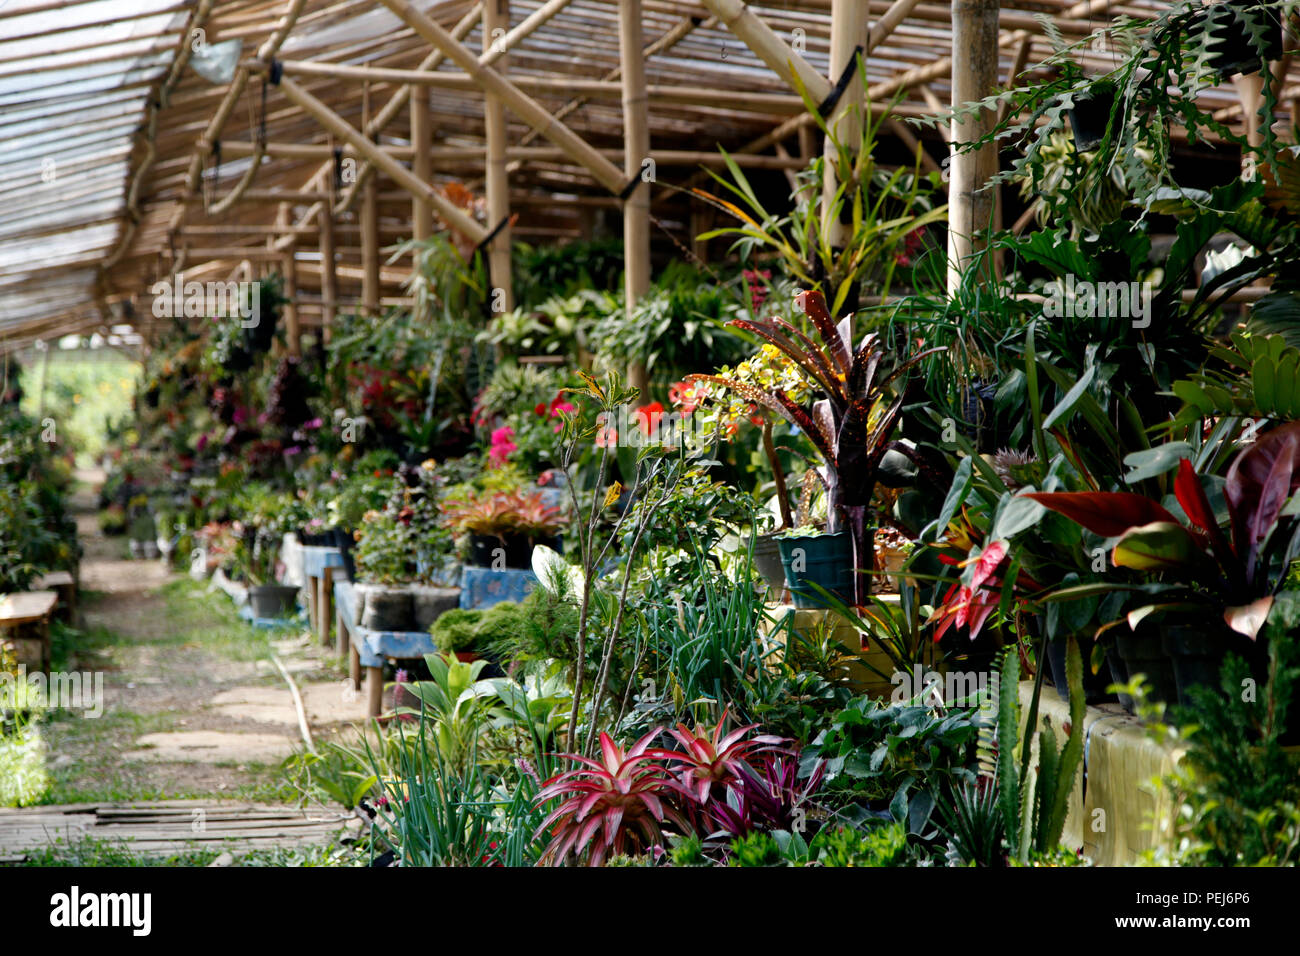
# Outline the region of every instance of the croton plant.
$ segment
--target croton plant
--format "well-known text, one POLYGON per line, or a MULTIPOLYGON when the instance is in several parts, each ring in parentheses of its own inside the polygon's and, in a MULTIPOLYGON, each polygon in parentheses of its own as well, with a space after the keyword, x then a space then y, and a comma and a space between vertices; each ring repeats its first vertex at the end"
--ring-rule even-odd
POLYGON ((1254 640, 1266 621, 1276 595, 1284 586, 1293 562, 1300 556, 1300 525, 1292 499, 1300 485, 1300 423, 1291 423, 1266 432, 1234 458, 1221 484, 1207 476, 1198 475, 1188 458, 1179 460, 1170 506, 1133 492, 1074 492, 1032 493, 1028 496, 1102 537, 1117 539, 1110 556, 1115 566, 1158 575, 1156 581, 1144 584, 1139 590, 1153 600, 1129 611, 1124 620, 1133 626, 1149 614, 1214 609, 1232 629, 1254 640), (1217 509, 1206 485, 1222 495, 1223 507, 1217 509))

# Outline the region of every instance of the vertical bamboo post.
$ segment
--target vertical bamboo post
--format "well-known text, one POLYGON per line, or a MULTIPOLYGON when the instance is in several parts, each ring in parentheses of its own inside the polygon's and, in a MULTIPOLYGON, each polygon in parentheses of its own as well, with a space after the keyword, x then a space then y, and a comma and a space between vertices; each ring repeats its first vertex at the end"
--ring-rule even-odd
MULTIPOLYGON (((855 75, 849 82, 828 121, 828 127, 833 135, 827 137, 823 147, 825 160, 822 203, 822 230, 835 254, 844 248, 849 227, 843 215, 837 215, 832 203, 840 185, 837 170, 838 152, 835 141, 854 150, 861 138, 863 91, 861 82, 855 75)), ((869 0, 832 0, 829 72, 828 78, 833 87, 845 70, 853 67, 858 46, 865 52, 868 43, 869 13, 869 0)), ((845 301, 845 309, 856 309, 857 297, 852 291, 845 301)), ((824 291, 830 302, 837 290, 827 287, 824 291)), ((844 213, 851 209, 851 203, 844 202, 840 211, 844 213)))
MULTIPOLYGON (((507 145, 507 122, 505 106, 499 97, 485 91, 485 161, 488 228, 493 229, 510 215, 506 151, 507 145)), ((488 249, 489 274, 492 287, 491 308, 495 311, 508 311, 514 308, 511 269, 511 231, 508 224, 495 235, 488 249)), ((483 0, 483 53, 493 52, 494 45, 503 43, 510 26, 508 0, 483 0)), ((502 54, 496 62, 496 69, 503 74, 507 71, 507 58, 502 54)))
MULTIPOLYGON (((1263 144, 1265 128, 1258 115, 1263 99, 1264 78, 1262 72, 1248 75, 1237 75, 1232 78, 1232 83, 1239 97, 1242 107, 1244 133, 1249 146, 1257 149, 1263 144)), ((1254 154, 1243 152, 1242 163, 1242 180, 1253 181, 1258 178, 1257 160, 1254 154)))
MULTIPOLYGON (((282 292, 285 299, 283 309, 288 355, 298 356, 302 353, 297 301, 296 243, 289 243, 280 261, 283 281, 282 292)), ((277 214, 277 225, 291 237, 292 220, 289 202, 281 202, 277 214)), ((271 241, 274 248, 274 236, 271 241)))
POLYGON ((364 186, 361 216, 361 235, 363 276, 362 287, 362 302, 364 311, 371 316, 379 315, 380 289, 379 238, 378 219, 378 173, 369 176, 364 186))
POLYGON ((331 205, 327 203, 321 203, 318 214, 319 236, 319 246, 321 258, 320 284, 322 303, 321 340, 325 345, 329 343, 336 315, 338 296, 337 269, 335 258, 335 241, 331 205))
MULTIPOLYGON (((654 175, 643 176, 643 163, 650 158, 648 109, 642 36, 642 9, 640 0, 619 0, 619 27, 624 136, 624 171, 629 180, 637 176, 638 181, 630 196, 626 196, 623 206, 625 271, 625 305, 630 314, 650 288, 650 181, 654 175)), ((636 362, 628 370, 628 384, 641 390, 641 402, 648 401, 648 369, 636 362)))
MULTIPOLYGON (((423 183, 432 183, 432 169, 430 150, 433 132, 430 105, 431 89, 412 86, 408 97, 410 114, 410 133, 413 149, 412 173, 423 183)), ((412 236, 416 241, 427 240, 432 234, 432 207, 426 199, 417 195, 412 201, 412 236)))
MULTIPOLYGON (((950 294, 960 287, 962 274, 973 256, 982 250, 985 242, 977 237, 993 220, 994 191, 981 189, 997 171, 997 146, 990 142, 976 151, 960 152, 961 144, 973 142, 988 133, 996 119, 994 111, 984 110, 959 122, 953 121, 950 139, 953 151, 949 184, 948 288, 950 294)), ((965 103, 980 100, 992 93, 998 81, 999 38, 998 34, 999 0, 952 0, 952 105, 955 110, 965 103)))
POLYGON ((709 225, 706 219, 705 208, 711 211, 711 207, 702 207, 698 204, 694 204, 691 209, 689 223, 692 253, 701 263, 708 263, 708 241, 698 238, 702 234, 709 231, 709 225))

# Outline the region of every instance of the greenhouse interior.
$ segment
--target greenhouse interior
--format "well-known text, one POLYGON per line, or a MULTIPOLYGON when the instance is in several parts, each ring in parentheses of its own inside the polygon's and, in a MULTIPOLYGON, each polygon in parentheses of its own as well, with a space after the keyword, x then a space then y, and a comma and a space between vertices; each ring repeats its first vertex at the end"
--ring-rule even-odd
MULTIPOLYGON (((1300 84, 1298 4, 1268 0, 0 0, 0 875, 7 888, 53 868, 516 867, 1272 868, 1300 863, 1300 84)), ((52 926, 96 926, 95 899, 53 899, 52 926)), ((1225 893, 1204 926, 1251 926, 1249 901, 1225 893)), ((1147 909, 1163 919, 1201 920, 1194 893, 1147 909)))

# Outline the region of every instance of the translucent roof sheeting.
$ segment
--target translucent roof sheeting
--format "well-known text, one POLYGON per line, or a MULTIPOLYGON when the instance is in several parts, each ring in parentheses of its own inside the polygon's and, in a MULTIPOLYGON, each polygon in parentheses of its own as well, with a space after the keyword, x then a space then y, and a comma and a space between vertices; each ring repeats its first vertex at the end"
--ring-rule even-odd
POLYGON ((96 280, 99 263, 110 253, 121 232, 130 155, 152 84, 170 68, 190 4, 169 0, 92 0, 58 5, 45 0, 0 0, 0 347, 7 332, 38 320, 78 318, 92 325, 107 319, 97 312, 96 280))
MULTIPOLYGON (((473 198, 484 193, 485 147, 484 96, 461 70, 377 0, 0 0, 0 351, 26 340, 106 327, 123 320, 129 305, 149 335, 149 287, 179 270, 189 279, 295 264, 300 321, 308 327, 323 315, 318 213, 330 206, 337 252, 336 301, 344 309, 359 300, 363 274, 356 188, 345 185, 334 159, 340 140, 266 79, 260 51, 274 47, 287 77, 357 131, 382 114, 387 124, 368 133, 400 163, 411 163, 410 87, 393 70, 436 69, 438 80, 418 89, 429 102, 431 178, 436 186, 462 185, 473 198), (235 94, 228 73, 196 68, 191 58, 199 29, 205 43, 239 51, 235 94), (266 153, 248 177, 259 142, 266 153)), ((785 122, 805 112, 799 97, 698 0, 641 0, 651 147, 662 183, 652 199, 657 241, 689 242, 697 209, 682 186, 702 181, 701 161, 716 162, 720 145, 775 182, 807 159, 798 132, 785 122)), ((618 167, 624 142, 618 0, 507 0, 509 31, 528 25, 495 67, 618 167)), ((506 133, 513 236, 530 243, 594 234, 619 201, 589 173, 509 113, 506 133)), ((918 0, 866 58, 868 81, 893 90, 910 70, 925 78, 901 83, 900 118, 932 113, 950 101, 951 7, 949 0, 918 0)), ((1053 29, 1074 43, 1119 16, 1150 20, 1168 8, 1167 0, 1001 0, 998 76, 1007 79, 1051 54, 1053 29)), ((755 0, 746 6, 822 75, 828 73, 832 0, 755 0)), ((485 44, 480 5, 473 0, 411 0, 416 7, 477 54, 485 44)), ((388 247, 411 234, 411 198, 385 176, 377 199, 381 241, 388 247)), ((1238 123, 1242 104, 1230 83, 1205 92, 1204 107, 1238 123)), ((380 279, 384 302, 400 301, 410 259, 385 263, 380 279)), ((1113 53, 1088 46, 1078 56, 1089 73, 1112 69, 1113 53)), ((938 130, 917 131, 933 166, 947 149, 938 130)), ((863 0, 873 24, 893 8, 896 0, 863 0)), ((1291 56, 1289 91, 1300 80, 1291 56)), ((361 162, 349 146, 338 157, 361 162)), ((901 139, 884 144, 902 156, 901 139)))

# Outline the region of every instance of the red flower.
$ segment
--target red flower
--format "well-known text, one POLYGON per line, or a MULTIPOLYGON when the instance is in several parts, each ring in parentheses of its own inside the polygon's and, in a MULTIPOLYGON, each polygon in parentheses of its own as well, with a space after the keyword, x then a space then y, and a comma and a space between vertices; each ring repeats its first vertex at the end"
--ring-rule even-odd
POLYGON ((634 415, 638 420, 638 426, 645 436, 649 437, 657 426, 665 411, 661 403, 653 402, 636 410, 634 415))
POLYGON ((690 415, 698 406, 706 391, 704 386, 683 381, 679 381, 670 385, 668 394, 671 402, 675 407, 679 408, 683 415, 690 415))
POLYGON ((547 411, 547 406, 545 402, 539 402, 535 407, 534 411, 536 415, 541 416, 545 415, 547 411))

